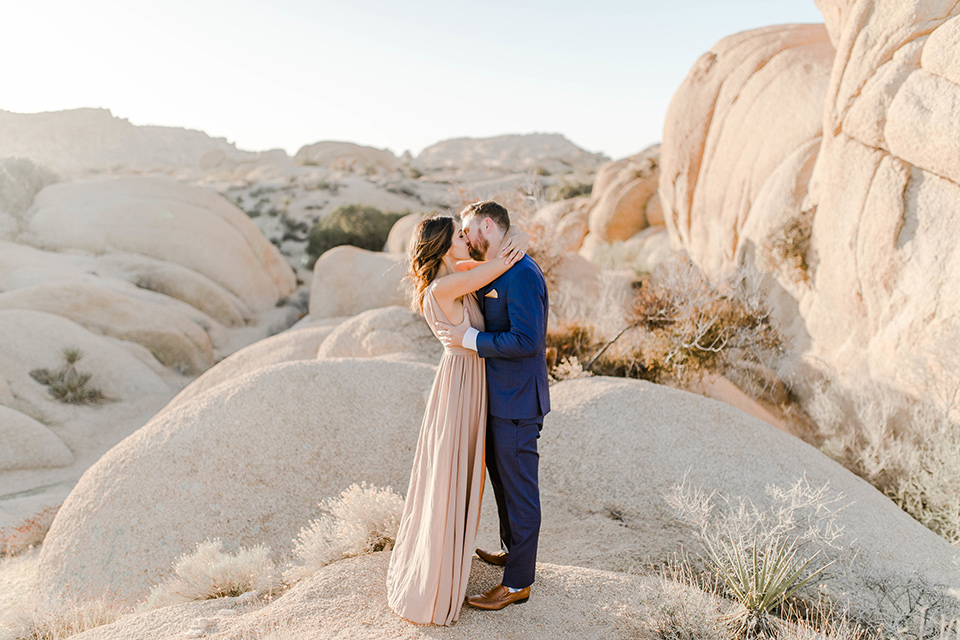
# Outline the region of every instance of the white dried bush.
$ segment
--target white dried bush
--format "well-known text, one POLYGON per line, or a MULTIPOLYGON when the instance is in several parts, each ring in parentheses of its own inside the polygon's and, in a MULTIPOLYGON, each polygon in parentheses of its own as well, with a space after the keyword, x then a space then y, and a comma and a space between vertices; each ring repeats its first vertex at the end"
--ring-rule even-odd
POLYGON ((7 612, 0 626, 0 631, 7 630, 13 634, 10 638, 17 640, 59 640, 71 637, 88 630, 114 622, 130 610, 107 598, 98 598, 75 604, 70 608, 54 614, 41 614, 34 611, 22 610, 14 612, 7 612))
POLYGON ((240 595, 249 592, 259 595, 269 593, 281 585, 280 577, 270 556, 270 549, 262 544, 249 549, 241 547, 236 554, 224 551, 223 543, 218 537, 198 544, 196 551, 186 554, 176 561, 173 568, 174 574, 152 589, 146 601, 140 606, 140 610, 149 610, 180 603, 240 595))
POLYGON ((873 384, 862 384, 856 389, 846 389, 837 384, 828 383, 818 387, 803 404, 803 408, 818 425, 823 451, 872 484, 918 521, 956 546, 960 546, 960 463, 960 427, 950 416, 950 405, 918 401, 901 392, 873 384))
POLYGON ((624 617, 624 624, 631 637, 647 640, 726 640, 727 636, 722 623, 722 601, 715 594, 707 593, 691 583, 678 582, 661 575, 639 591, 636 612, 624 617))
POLYGON ((404 504, 404 499, 390 487, 380 488, 364 482, 360 485, 354 484, 343 491, 339 497, 326 500, 320 504, 322 516, 310 522, 308 527, 301 529, 293 552, 299 563, 290 567, 284 574, 285 581, 291 583, 308 576, 330 563, 345 558, 392 548, 396 539, 404 504))
POLYGON ((552 381, 572 380, 587 377, 592 377, 592 373, 584 370, 582 365, 576 356, 570 356, 562 359, 553 369, 550 374, 552 381))

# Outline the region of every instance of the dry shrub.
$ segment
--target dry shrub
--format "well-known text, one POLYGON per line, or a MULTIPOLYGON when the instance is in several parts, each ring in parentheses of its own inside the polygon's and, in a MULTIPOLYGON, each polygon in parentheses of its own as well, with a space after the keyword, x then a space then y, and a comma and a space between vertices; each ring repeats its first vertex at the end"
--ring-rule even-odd
POLYGON ((0 528, 0 557, 17 555, 34 548, 42 542, 50 528, 55 517, 59 510, 61 505, 46 508, 17 525, 0 528))
POLYGON ((324 566, 340 559, 393 548, 402 515, 404 500, 391 487, 381 488, 364 483, 360 485, 354 484, 349 487, 337 498, 332 498, 321 503, 322 517, 309 523, 309 527, 301 529, 294 551, 300 564, 291 567, 283 573, 285 581, 291 583, 311 575, 324 566))
POLYGON ((865 384, 856 389, 845 389, 836 384, 825 383, 804 402, 804 408, 821 429, 823 451, 872 484, 914 518, 955 546, 960 546, 960 451, 960 426, 950 418, 949 409, 930 402, 919 401, 903 393, 875 384, 865 384))
POLYGON ((643 328, 635 347, 627 351, 627 356, 635 356, 650 379, 661 382, 673 381, 686 386, 708 372, 722 374, 736 370, 747 374, 752 369, 777 372, 784 371, 784 340, 770 318, 756 279, 743 272, 725 282, 711 283, 685 256, 681 255, 661 264, 641 288, 635 302, 632 327, 643 328))
POLYGON ((270 558, 270 548, 259 544, 250 549, 240 548, 236 554, 224 552, 222 540, 217 538, 199 543, 195 551, 179 558, 173 566, 174 575, 152 589, 147 599, 141 606, 142 611, 193 601, 238 596, 248 592, 256 594, 268 593, 279 587, 281 583, 273 562, 270 558))
POLYGON ((815 209, 803 211, 774 230, 760 247, 759 258, 764 268, 774 272, 780 273, 790 280, 800 283, 809 283, 810 266, 807 257, 810 247, 813 220, 815 209))
POLYGON ((115 600, 107 598, 99 598, 76 604, 68 610, 54 615, 23 612, 17 630, 16 640, 60 640, 74 636, 91 629, 112 623, 130 610, 118 604, 115 600))
POLYGON ((721 620, 723 601, 714 593, 704 590, 687 577, 671 575, 661 572, 651 584, 645 586, 638 592, 637 613, 623 616, 622 622, 631 637, 646 640, 725 640, 727 636, 721 620))

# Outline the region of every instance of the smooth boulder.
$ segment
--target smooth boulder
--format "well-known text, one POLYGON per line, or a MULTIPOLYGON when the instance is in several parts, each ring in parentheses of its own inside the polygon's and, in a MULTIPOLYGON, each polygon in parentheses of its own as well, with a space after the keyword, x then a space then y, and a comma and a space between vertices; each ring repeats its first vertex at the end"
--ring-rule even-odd
POLYGON ((391 254, 369 251, 348 245, 342 245, 324 252, 317 260, 314 266, 310 297, 310 316, 314 319, 327 317, 352 316, 367 310, 389 306, 407 306, 409 302, 403 281, 407 273, 407 257, 401 254, 391 254))

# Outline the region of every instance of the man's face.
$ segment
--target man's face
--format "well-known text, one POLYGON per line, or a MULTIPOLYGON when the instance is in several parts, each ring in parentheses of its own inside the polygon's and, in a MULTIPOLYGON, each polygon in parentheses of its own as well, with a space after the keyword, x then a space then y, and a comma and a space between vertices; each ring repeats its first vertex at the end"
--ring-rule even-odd
POLYGON ((482 230, 482 220, 476 216, 468 216, 463 219, 462 225, 463 231, 466 237, 468 247, 471 258, 480 261, 484 260, 489 246, 489 242, 482 230))

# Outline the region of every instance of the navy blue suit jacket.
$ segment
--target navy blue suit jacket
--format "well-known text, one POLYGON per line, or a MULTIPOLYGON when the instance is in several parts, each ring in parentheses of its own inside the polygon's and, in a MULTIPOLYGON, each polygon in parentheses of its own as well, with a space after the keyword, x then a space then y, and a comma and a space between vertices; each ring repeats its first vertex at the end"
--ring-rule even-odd
POLYGON ((548 315, 548 298, 546 284, 541 270, 533 259, 525 255, 514 266, 492 283, 480 289, 477 294, 483 312, 486 330, 477 336, 477 352, 485 361, 488 390, 489 413, 496 417, 512 419, 526 419, 545 415, 550 411, 546 353, 546 338, 548 315), (496 297, 489 296, 495 289, 496 297))

